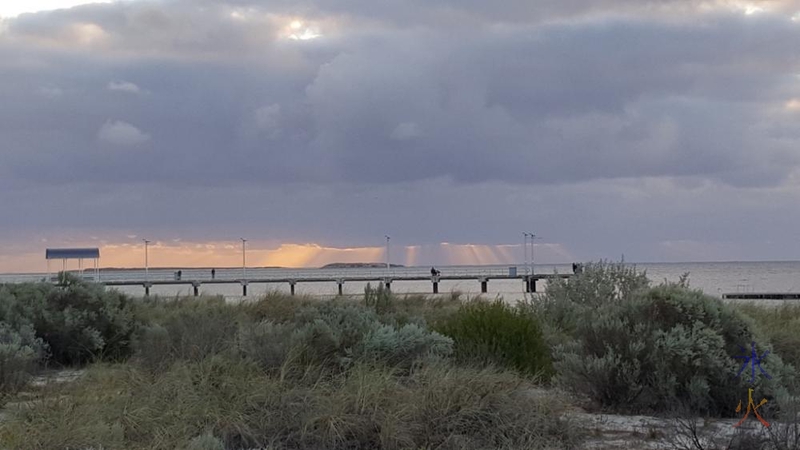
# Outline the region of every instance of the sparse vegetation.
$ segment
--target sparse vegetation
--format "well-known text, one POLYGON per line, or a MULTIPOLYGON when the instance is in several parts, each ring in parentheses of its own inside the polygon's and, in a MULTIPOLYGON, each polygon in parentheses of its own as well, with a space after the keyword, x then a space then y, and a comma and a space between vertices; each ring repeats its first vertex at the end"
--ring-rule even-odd
POLYGON ((560 384, 595 401, 601 408, 625 412, 666 412, 681 404, 691 412, 716 416, 732 416, 734 407, 747 393, 744 377, 735 377, 740 365, 733 357, 742 353, 739 347, 758 341, 761 350, 774 350, 767 362, 773 379, 757 378, 753 384, 761 395, 776 400, 794 380, 793 368, 785 365, 766 339, 756 334, 754 321, 728 304, 687 287, 685 282, 649 287, 646 279, 634 270, 618 265, 587 265, 583 272, 567 283, 557 283, 540 305, 530 306, 551 324, 550 339, 554 347, 555 366, 560 384))
MULTIPOLYGON (((271 294, 255 302, 232 305, 219 298, 136 300, 130 309, 135 328, 131 335, 131 358, 93 359, 82 379, 68 383, 43 386, 25 394, 36 399, 13 411, 13 416, 0 423, 0 439, 8 449, 87 448, 195 449, 304 448, 350 449, 401 448, 477 449, 482 448, 576 448, 581 437, 560 418, 562 405, 554 399, 525 395, 533 380, 494 366, 464 365, 453 357, 453 339, 431 330, 427 323, 445 320, 460 310, 459 299, 431 300, 420 296, 398 297, 377 288, 371 303, 338 299, 326 302, 292 298, 271 294)), ((32 284, 25 289, 42 289, 32 284)))
POLYGON ((680 415, 675 431, 644 427, 638 434, 642 440, 678 442, 694 450, 724 448, 798 449, 797 393, 794 366, 800 362, 796 335, 800 328, 800 307, 775 309, 726 304, 689 288, 686 280, 652 287, 644 274, 622 264, 594 263, 570 281, 554 280, 542 298, 518 305, 448 296, 397 296, 380 286, 367 288, 363 299, 322 301, 273 293, 254 301, 228 305, 221 297, 132 299, 68 277, 61 286, 39 284, 0 286, 0 393, 13 405, 0 421, 0 440, 8 449, 90 448, 211 450, 328 448, 332 449, 469 448, 540 449, 580 447, 584 434, 563 417, 567 403, 535 385, 552 377, 556 386, 593 401, 600 410, 680 415), (747 396, 746 384, 734 376, 742 362, 732 358, 754 340, 761 351, 771 350, 765 365, 773 379, 759 377, 754 383, 759 396, 770 400, 760 411, 774 426, 758 435, 744 433, 729 441, 704 439, 701 418, 733 416, 736 403, 747 396), (74 382, 24 387, 35 371, 51 365, 86 367, 86 375, 74 382), (12 400, 19 389, 25 389, 24 397, 12 400))

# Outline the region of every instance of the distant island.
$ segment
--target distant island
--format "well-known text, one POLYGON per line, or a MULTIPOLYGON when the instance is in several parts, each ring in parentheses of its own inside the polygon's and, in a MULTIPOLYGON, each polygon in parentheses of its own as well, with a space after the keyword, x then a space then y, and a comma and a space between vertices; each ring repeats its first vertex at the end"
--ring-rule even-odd
MULTIPOLYGON (((320 268, 329 269, 336 268, 334 269, 351 268, 385 268, 387 264, 383 263, 376 263, 334 263, 328 264, 320 268)), ((398 267, 400 268, 405 267, 404 265, 394 264, 390 264, 390 267, 398 267)))

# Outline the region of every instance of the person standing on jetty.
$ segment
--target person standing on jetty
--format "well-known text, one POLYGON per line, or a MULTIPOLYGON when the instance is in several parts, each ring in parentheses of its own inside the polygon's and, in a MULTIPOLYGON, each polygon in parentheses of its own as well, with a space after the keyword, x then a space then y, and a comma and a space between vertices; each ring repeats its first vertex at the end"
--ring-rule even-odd
POLYGON ((212 280, 215 279, 215 270, 213 267, 211 270, 211 278, 212 280))

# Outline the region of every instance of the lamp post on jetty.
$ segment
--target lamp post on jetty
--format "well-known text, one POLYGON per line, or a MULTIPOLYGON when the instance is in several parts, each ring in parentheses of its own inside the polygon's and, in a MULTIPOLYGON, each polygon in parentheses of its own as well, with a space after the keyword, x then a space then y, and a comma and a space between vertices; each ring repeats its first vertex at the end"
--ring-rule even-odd
POLYGON ((242 279, 244 280, 246 277, 246 249, 245 244, 247 240, 243 238, 239 238, 242 242, 242 279))
POLYGON ((524 257, 524 263, 525 275, 529 274, 528 273, 528 242, 527 240, 528 234, 527 232, 523 232, 524 241, 523 245, 524 257))
POLYGON ((145 250, 145 281, 149 281, 149 270, 148 251, 148 246, 151 241, 144 239, 143 239, 145 250))
POLYGON ((530 253, 531 261, 531 275, 534 275, 534 268, 535 264, 534 255, 534 240, 538 237, 533 233, 528 233, 531 238, 531 249, 530 253))
POLYGON ((387 275, 389 274, 390 266, 390 236, 386 235, 385 234, 386 242, 386 263, 387 275))

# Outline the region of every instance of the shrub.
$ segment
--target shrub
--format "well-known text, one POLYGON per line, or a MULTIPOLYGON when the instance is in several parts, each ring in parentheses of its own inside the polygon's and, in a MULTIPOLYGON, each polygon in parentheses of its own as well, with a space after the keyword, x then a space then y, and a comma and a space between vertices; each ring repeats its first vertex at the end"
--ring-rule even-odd
POLYGON ((331 302, 327 302, 311 308, 307 308, 299 312, 296 320, 302 325, 311 325, 303 332, 320 335, 329 333, 334 337, 338 347, 342 349, 352 348, 363 339, 363 336, 380 325, 379 317, 374 310, 355 305, 341 305, 331 302))
POLYGON ((163 302, 157 316, 154 320, 156 324, 164 328, 169 339, 170 357, 188 360, 201 360, 208 356, 225 352, 232 349, 236 340, 239 324, 243 319, 241 311, 235 307, 226 304, 223 298, 212 297, 195 299, 189 298, 163 302))
POLYGON ((219 441, 228 449, 264 448, 279 449, 329 449, 333 450, 422 448, 455 449, 577 448, 578 435, 562 419, 558 401, 525 394, 528 387, 515 373, 487 369, 453 368, 446 364, 426 365, 400 378, 392 368, 358 364, 334 378, 299 382, 266 376, 257 366, 244 360, 215 356, 193 363, 176 362, 168 371, 151 378, 142 375, 137 369, 114 366, 92 366, 84 378, 74 383, 46 387, 50 394, 0 423, 0 440, 8 450, 40 448, 143 448, 158 450, 219 448, 219 441))
POLYGON ((31 325, 37 334, 48 346, 52 360, 60 364, 80 364, 96 358, 116 360, 127 357, 131 352, 131 338, 137 326, 127 297, 116 291, 105 291, 102 286, 88 283, 66 274, 60 274, 61 286, 55 286, 47 283, 8 285, 0 289, 0 319, 18 328, 24 325, 31 325))
POLYGON ((786 303, 780 306, 763 306, 759 304, 735 304, 735 308, 743 312, 756 321, 756 327, 762 335, 766 336, 772 344, 775 352, 787 363, 792 365, 796 368, 800 368, 800 305, 786 303))
POLYGON ((255 322, 260 322, 266 320, 278 323, 288 322, 292 320, 297 312, 314 305, 319 302, 305 297, 290 296, 280 292, 274 292, 269 292, 259 299, 253 302, 242 303, 237 307, 241 308, 248 317, 255 322))
MULTIPOLYGON (((751 341, 759 342, 759 354, 771 347, 754 335, 752 321, 718 299, 675 285, 662 285, 595 308, 576 312, 575 327, 572 342, 555 347, 555 366, 562 384, 593 399, 603 407, 630 412, 663 411, 681 405, 693 411, 718 416, 731 414, 735 405, 747 395, 746 374, 735 378, 740 365, 733 357, 741 353, 739 345, 746 346, 749 355, 751 341)), ((774 379, 769 380, 762 376, 755 381, 757 395, 772 398, 784 392, 784 384, 790 382, 793 376, 778 355, 771 354, 762 364, 774 379)))
POLYGON ((30 376, 44 356, 46 347, 29 326, 24 326, 18 330, 13 329, 10 325, 4 322, 0 322, 0 394, 15 392, 26 384, 30 376))
POLYGON ((341 305, 334 303, 326 303, 301 311, 298 315, 297 319, 301 325, 292 334, 290 348, 300 348, 299 362, 332 367, 345 368, 359 361, 379 362, 385 364, 397 364, 407 370, 417 359, 427 356, 446 356, 452 352, 452 343, 450 339, 428 330, 424 323, 418 324, 392 325, 383 324, 375 311, 358 305, 341 305))
POLYGON ((401 298, 394 298, 392 311, 381 313, 380 318, 383 323, 401 326, 407 324, 429 325, 435 327, 451 316, 456 313, 463 303, 460 299, 447 296, 428 297, 424 295, 414 294, 416 295, 407 295, 401 298))
POLYGON ((393 306, 393 296, 390 290, 386 289, 382 283, 379 284, 377 288, 372 288, 370 284, 368 283, 365 288, 364 297, 364 303, 366 307, 374 309, 378 314, 390 311, 393 306))
POLYGON ((280 367, 285 362, 293 342, 292 336, 295 330, 293 326, 285 324, 279 324, 269 321, 263 321, 259 323, 242 325, 238 334, 238 350, 242 356, 256 362, 265 369, 272 369, 280 367))
POLYGON ((212 433, 207 433, 196 437, 190 440, 185 450, 225 450, 225 446, 223 442, 218 438, 214 437, 212 433))
POLYGON ((144 368, 151 372, 161 372, 169 368, 169 367, 174 360, 172 344, 167 329, 160 325, 155 324, 144 326, 139 329, 134 340, 135 360, 144 368))
POLYGON ((413 324, 408 324, 398 328, 387 325, 382 325, 370 331, 365 337, 354 353, 358 357, 368 360, 374 360, 383 362, 389 365, 405 368, 410 368, 415 361, 425 357, 439 358, 449 356, 453 350, 453 340, 435 332, 431 332, 423 327, 413 324))
POLYGON ((488 302, 477 300, 464 305, 458 312, 436 329, 454 340, 456 355, 462 360, 484 362, 492 362, 515 369, 525 374, 549 376, 552 370, 550 356, 537 319, 532 315, 510 306, 499 300, 488 302))
POLYGON ((583 270, 572 276, 569 280, 558 278, 550 280, 544 294, 533 303, 529 303, 525 306, 541 317, 547 318, 543 321, 545 336, 551 345, 563 343, 575 329, 577 318, 583 314, 589 313, 597 308, 630 300, 635 295, 650 286, 645 272, 640 272, 634 267, 627 266, 622 263, 610 263, 602 261, 595 263, 587 263, 583 265, 583 270))

